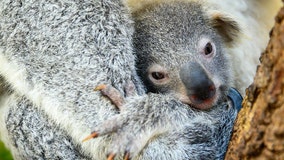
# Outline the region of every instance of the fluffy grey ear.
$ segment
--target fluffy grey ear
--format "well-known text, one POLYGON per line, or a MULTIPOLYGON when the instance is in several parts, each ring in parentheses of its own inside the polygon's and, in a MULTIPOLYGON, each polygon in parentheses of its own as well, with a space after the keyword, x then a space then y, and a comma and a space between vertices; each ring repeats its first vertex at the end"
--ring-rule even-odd
POLYGON ((219 13, 218 12, 210 15, 210 22, 214 29, 215 28, 217 30, 224 40, 224 41, 228 43, 232 43, 236 41, 240 35, 241 31, 241 29, 238 23, 232 19, 232 18, 221 13, 219 13))

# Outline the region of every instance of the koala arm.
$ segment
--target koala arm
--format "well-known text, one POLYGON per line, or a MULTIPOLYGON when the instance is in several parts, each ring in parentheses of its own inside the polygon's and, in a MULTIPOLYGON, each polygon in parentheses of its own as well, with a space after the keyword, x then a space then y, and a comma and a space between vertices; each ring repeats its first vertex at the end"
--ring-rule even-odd
POLYGON ((143 92, 143 88, 135 72, 134 57, 132 53, 131 38, 133 28, 125 8, 119 0, 113 1, 59 1, 47 2, 43 0, 29 0, 24 2, 7 0, 2 0, 0 7, 0 68, 1 84, 0 113, 0 133, 1 139, 11 151, 15 159, 101 159, 105 158, 104 148, 107 140, 90 143, 82 143, 82 139, 90 132, 90 128, 117 112, 110 102, 98 93, 92 91, 95 86, 104 82, 112 84, 123 94, 126 82, 132 81, 136 84, 138 92, 143 92))
POLYGON ((219 104, 208 111, 199 111, 181 103, 169 95, 150 94, 147 95, 127 98, 124 105, 120 107, 120 113, 94 127, 93 132, 91 136, 95 138, 102 137, 107 135, 112 136, 112 140, 107 149, 108 158, 112 159, 117 156, 124 156, 124 158, 145 159, 204 159, 208 158, 213 159, 222 159, 226 150, 234 120, 237 114, 237 110, 230 100, 219 104))

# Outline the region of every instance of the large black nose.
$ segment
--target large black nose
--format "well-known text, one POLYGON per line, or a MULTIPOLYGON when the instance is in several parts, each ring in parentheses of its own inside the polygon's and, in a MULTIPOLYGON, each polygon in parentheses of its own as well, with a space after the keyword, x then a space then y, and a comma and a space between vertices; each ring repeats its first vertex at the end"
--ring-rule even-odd
POLYGON ((199 63, 195 62, 189 62, 181 67, 180 74, 181 79, 184 84, 186 87, 189 98, 192 102, 192 103, 199 104, 206 102, 208 100, 212 99, 216 93, 216 88, 213 82, 210 78, 205 70, 199 63))

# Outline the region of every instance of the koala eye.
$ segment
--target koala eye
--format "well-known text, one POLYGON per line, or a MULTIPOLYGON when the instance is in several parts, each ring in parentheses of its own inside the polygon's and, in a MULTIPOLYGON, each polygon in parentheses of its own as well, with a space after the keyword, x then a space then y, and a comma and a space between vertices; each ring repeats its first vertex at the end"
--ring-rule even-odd
POLYGON ((211 43, 209 42, 208 42, 205 47, 204 50, 204 54, 207 55, 211 54, 213 51, 213 47, 211 43))
POLYGON ((206 38, 201 38, 201 39, 198 44, 198 49, 201 54, 204 55, 205 58, 210 58, 214 56, 216 52, 216 48, 215 45, 210 39, 206 38))
POLYGON ((160 65, 156 64, 153 65, 148 68, 148 79, 155 85, 162 85, 168 83, 170 78, 169 77, 168 72, 166 68, 160 65))
POLYGON ((154 79, 159 80, 164 79, 162 78, 166 78, 165 77, 164 73, 158 72, 152 72, 151 75, 154 79))

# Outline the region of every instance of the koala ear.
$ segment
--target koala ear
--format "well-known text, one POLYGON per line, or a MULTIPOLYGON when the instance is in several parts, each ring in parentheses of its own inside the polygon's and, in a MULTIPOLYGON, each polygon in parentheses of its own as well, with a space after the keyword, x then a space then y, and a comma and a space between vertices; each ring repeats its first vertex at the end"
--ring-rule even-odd
POLYGON ((215 12, 210 14, 210 22, 212 27, 215 28, 224 40, 225 42, 230 44, 236 41, 239 36, 240 36, 241 30, 239 24, 230 17, 227 16, 219 12, 215 12))

